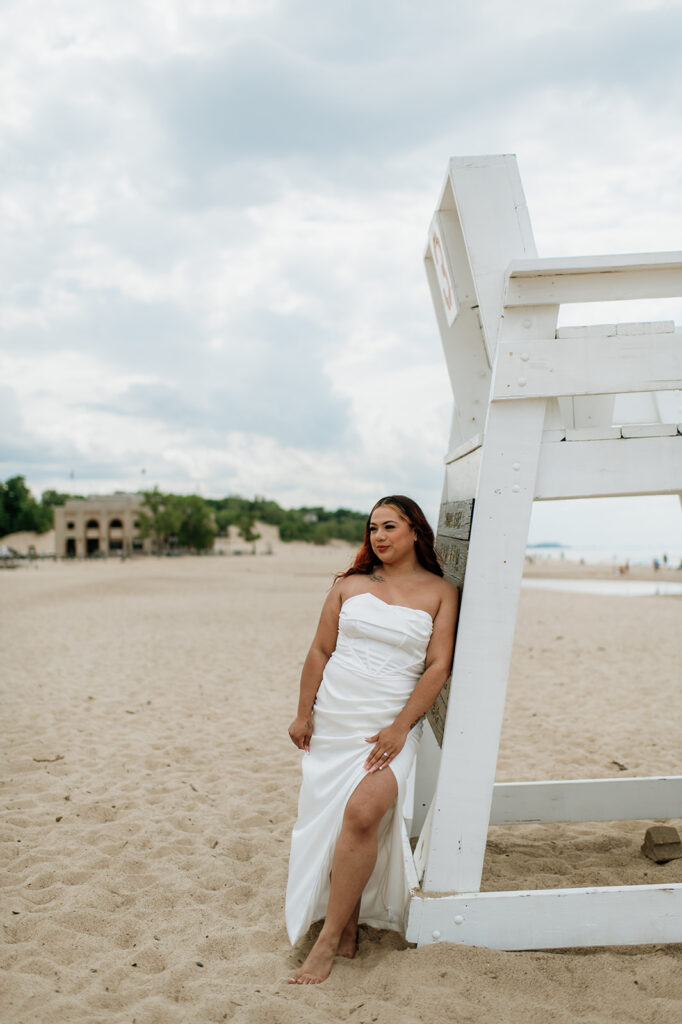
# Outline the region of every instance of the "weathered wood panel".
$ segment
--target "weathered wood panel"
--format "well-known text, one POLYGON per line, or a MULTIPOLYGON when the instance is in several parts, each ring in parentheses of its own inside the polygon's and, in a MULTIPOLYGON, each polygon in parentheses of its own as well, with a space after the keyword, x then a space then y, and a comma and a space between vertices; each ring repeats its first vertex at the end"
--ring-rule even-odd
POLYGON ((623 300, 639 298, 676 297, 682 294, 682 252, 670 252, 613 256, 595 256, 546 259, 514 259, 507 268, 506 307, 577 302, 623 300))
POLYGON ((559 339, 516 339, 500 342, 493 386, 493 396, 495 400, 564 396, 617 394, 677 389, 682 387, 682 336, 673 333, 657 334, 654 341, 651 334, 583 337, 559 339))
POLYGON ((410 902, 406 939, 421 945, 444 941, 465 945, 511 950, 641 944, 646 943, 677 943, 682 941, 682 884, 669 883, 664 885, 624 886, 453 894, 437 897, 413 896, 410 902))
MULTIPOLYGON (((461 591, 464 581, 473 514, 474 499, 469 499, 442 503, 440 511, 435 545, 446 578, 461 591)), ((442 742, 450 686, 449 676, 427 716, 439 746, 442 742)))
POLYGON ((468 542, 470 538, 474 499, 460 501, 448 502, 441 504, 437 534, 437 539, 444 537, 454 538, 468 542))
POLYGON ((637 438, 609 440, 594 440, 586 444, 561 442, 542 444, 534 496, 539 500, 557 500, 583 497, 587 495, 594 497, 655 494, 682 494, 682 444, 679 435, 667 437, 637 438))
POLYGON ((586 821, 652 820, 678 817, 682 806, 682 776, 648 777, 498 783, 495 785, 490 818, 490 825, 550 822, 586 821))

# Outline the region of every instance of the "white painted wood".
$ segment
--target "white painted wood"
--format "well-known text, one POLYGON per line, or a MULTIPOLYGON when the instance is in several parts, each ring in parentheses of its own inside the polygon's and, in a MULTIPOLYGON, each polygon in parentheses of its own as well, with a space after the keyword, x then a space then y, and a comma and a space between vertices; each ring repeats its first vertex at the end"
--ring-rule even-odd
MULTIPOLYGON (((637 417, 636 422, 648 422, 677 423, 682 417, 682 390, 677 390, 655 392, 649 396, 653 401, 655 414, 647 418, 637 417)), ((623 419, 616 422, 631 424, 635 420, 623 419)))
POLYGON ((658 334, 653 342, 650 335, 578 338, 566 339, 511 340, 500 345, 493 382, 492 395, 494 399, 543 397, 563 395, 593 395, 679 389, 682 385, 682 335, 658 334))
POLYGON ((416 872, 411 847, 408 829, 403 825, 401 832, 403 861, 407 894, 419 889, 419 879, 416 872))
POLYGON ((430 844, 432 827, 435 808, 435 796, 431 802, 414 850, 414 864, 419 883, 422 881, 426 868, 426 863, 430 844))
POLYGON ((673 333, 675 332, 675 325, 674 321, 666 320, 668 321, 657 321, 636 323, 620 323, 616 325, 618 335, 631 335, 673 333))
POLYGON ((425 877, 428 889, 474 891, 480 884, 507 681, 544 416, 544 401, 493 403, 489 410, 469 549, 467 578, 462 597, 458 634, 425 877))
POLYGON ((452 463, 462 458, 478 448, 482 446, 483 434, 476 434, 466 442, 447 454, 444 460, 446 464, 452 463))
POLYGON ((568 402, 572 402, 572 399, 550 397, 545 404, 545 411, 544 432, 559 430, 563 432, 569 424, 567 422, 564 408, 562 408, 562 404, 568 402))
POLYGON ((577 427, 566 430, 566 442, 580 442, 613 439, 621 439, 621 427, 602 424, 589 427, 577 427))
MULTIPOLYGON (((443 308, 441 280, 429 249, 426 266, 455 401, 443 491, 444 502, 476 498, 447 717, 436 790, 412 857, 405 841, 406 875, 413 890, 423 871, 426 894, 411 898, 408 938, 421 944, 439 939, 511 949, 682 940, 682 885, 478 894, 489 822, 609 820, 615 816, 663 816, 681 804, 679 779, 622 779, 493 784, 532 500, 628 494, 682 493, 682 435, 668 432, 682 417, 668 412, 682 382, 682 338, 668 321, 556 329, 559 302, 682 295, 682 252, 538 260, 514 157, 483 157, 452 160, 435 215, 443 249, 447 254, 459 311, 450 324, 443 308), (628 398, 648 405, 642 422, 662 421, 667 436, 621 437, 621 419, 615 419, 616 405, 628 398)), ((414 802, 424 811, 433 782, 433 763, 418 770, 414 802)))
POLYGON ((489 398, 491 366, 494 357, 504 284, 504 270, 509 259, 521 253, 534 256, 536 251, 515 158, 510 156, 457 158, 451 161, 432 225, 425 257, 425 268, 435 310, 454 399, 454 407, 448 451, 452 452, 483 431, 489 398), (458 313, 451 322, 444 307, 442 295, 443 276, 432 256, 431 241, 435 224, 437 228, 446 266, 450 272, 458 313))
POLYGON ((448 323, 441 296, 441 288, 437 270, 428 247, 424 263, 437 321, 454 400, 449 446, 448 450, 453 451, 483 431, 490 387, 491 370, 479 317, 478 301, 466 258, 466 248, 451 193, 443 199, 444 206, 438 212, 441 241, 455 278, 456 299, 459 312, 452 324, 448 323))
POLYGON ((580 338, 596 336, 616 336, 617 332, 617 323, 611 324, 587 325, 569 325, 557 329, 554 336, 558 339, 575 338, 580 338))
POLYGON ((509 950, 585 947, 609 945, 636 945, 644 943, 676 943, 682 941, 682 884, 627 886, 455 894, 436 897, 414 896, 410 902, 406 936, 409 941, 424 945, 440 941, 509 950))
POLYGON ((482 447, 478 447, 466 455, 446 464, 446 468, 442 496, 442 502, 465 500, 475 496, 480 470, 482 447))
POLYGON ((505 287, 504 273, 508 262, 519 256, 535 257, 537 252, 516 158, 510 155, 457 158, 450 160, 448 178, 466 248, 465 256, 475 287, 483 336, 491 366, 494 359, 505 287))
POLYGON ((682 817, 682 776, 652 778, 631 777, 582 780, 571 780, 501 783, 495 784, 490 821, 491 825, 586 821, 649 820, 682 817))
POLYGON ((437 277, 444 313, 448 326, 452 326, 458 311, 454 282, 448 254, 443 241, 443 237, 439 222, 439 217, 437 213, 433 218, 429 233, 429 249, 437 277))
POLYGON ((664 436, 673 436, 677 434, 677 424, 650 423, 648 424, 638 424, 624 425, 621 429, 622 438, 634 438, 664 436))
POLYGON ((674 321, 667 320, 665 321, 630 322, 607 324, 581 325, 568 325, 557 329, 556 337, 560 339, 567 338, 602 336, 631 335, 671 333, 675 333, 675 325, 674 321))
POLYGON ((420 836, 435 789, 440 765, 441 749, 435 738, 429 722, 425 719, 423 733, 416 759, 416 766, 411 836, 420 836))
POLYGON ((614 413, 615 395, 592 395, 588 396, 573 396, 573 428, 578 429, 592 428, 598 426, 612 426, 614 422, 614 413))
POLYGON ((403 819, 405 827, 409 836, 413 834, 414 797, 416 784, 416 758, 412 764, 411 769, 406 780, 402 810, 403 819))
POLYGON ((596 440, 585 444, 561 442, 542 445, 539 461, 535 493, 536 500, 554 500, 585 497, 599 497, 653 494, 678 494, 682 489, 682 445, 679 432, 676 437, 638 438, 600 441, 596 440))
POLYGON ((546 259, 513 259, 508 268, 504 305, 508 307, 523 305, 535 305, 651 298, 676 297, 682 295, 682 252, 668 253, 546 259))

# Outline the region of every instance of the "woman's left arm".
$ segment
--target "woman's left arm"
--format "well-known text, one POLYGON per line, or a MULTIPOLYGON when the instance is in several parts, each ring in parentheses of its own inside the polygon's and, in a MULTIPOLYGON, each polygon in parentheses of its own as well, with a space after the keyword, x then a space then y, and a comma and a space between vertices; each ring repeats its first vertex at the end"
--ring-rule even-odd
POLYGON ((367 771, 379 770, 393 759, 402 749, 409 731, 423 714, 432 706, 451 670, 459 598, 458 589, 448 584, 444 589, 442 600, 434 621, 433 631, 426 654, 425 669, 409 699, 393 723, 366 740, 374 744, 365 764, 367 771))

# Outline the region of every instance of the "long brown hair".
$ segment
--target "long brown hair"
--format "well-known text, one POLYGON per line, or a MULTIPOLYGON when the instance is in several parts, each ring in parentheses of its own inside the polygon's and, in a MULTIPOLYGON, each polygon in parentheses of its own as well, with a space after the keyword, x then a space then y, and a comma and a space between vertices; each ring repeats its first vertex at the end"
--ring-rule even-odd
POLYGON ((395 509, 410 525, 416 532, 415 553, 419 562, 424 568, 438 576, 444 575, 434 548, 434 534, 421 509, 411 498, 403 495, 391 495, 379 499, 373 507, 366 521, 363 543, 351 567, 344 572, 338 573, 335 578, 339 579, 358 574, 370 574, 381 562, 372 549, 370 538, 370 525, 372 514, 380 506, 389 506, 395 509))

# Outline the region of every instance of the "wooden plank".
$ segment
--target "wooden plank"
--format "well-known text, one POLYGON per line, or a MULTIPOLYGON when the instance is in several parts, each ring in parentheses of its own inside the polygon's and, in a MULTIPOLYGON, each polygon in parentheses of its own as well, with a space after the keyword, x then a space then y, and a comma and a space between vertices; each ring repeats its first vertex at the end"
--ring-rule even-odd
POLYGON ((579 257, 552 259, 515 259, 508 266, 504 305, 508 307, 579 302, 682 296, 682 252, 617 256, 579 257))
MULTIPOLYGON (((473 518, 474 498, 443 502, 441 505, 435 546, 446 578, 461 590, 464 583, 470 536, 473 518)), ((442 743, 450 689, 450 680, 449 676, 434 703, 427 713, 427 720, 440 747, 442 743)))
POLYGON ((620 323, 616 325, 618 335, 633 335, 650 334, 675 333, 675 322, 671 320, 665 321, 638 322, 630 323, 620 323))
POLYGON ((602 424, 600 425, 576 427, 567 429, 565 439, 567 442, 604 440, 621 438, 621 427, 612 425, 602 424))
POLYGON ((436 273, 445 317, 448 326, 452 326, 458 312, 458 307, 453 276, 448 253, 443 240, 443 232, 441 228, 439 214, 435 213, 429 231, 429 249, 436 273))
POLYGON ((653 339, 650 335, 610 336, 564 339, 512 339, 499 344, 491 395, 495 400, 573 395, 599 395, 676 389, 682 387, 682 334, 660 334, 653 339))
POLYGON ((541 445, 535 493, 536 500, 554 500, 584 497, 599 497, 654 494, 676 494, 682 492, 682 442, 680 433, 672 437, 636 438, 600 441, 596 440, 584 445, 561 442, 541 445))
POLYGON ((475 494, 479 479, 481 459, 483 448, 481 446, 474 449, 464 456, 446 464, 443 494, 447 500, 462 500, 469 499, 475 494))
POLYGON ((632 777, 598 779, 500 783, 495 785, 490 821, 494 825, 581 821, 602 821, 647 820, 679 817, 682 812, 682 776, 664 776, 649 778, 632 777))
POLYGON ((465 574, 468 551, 468 542, 441 536, 437 536, 435 547, 446 578, 457 586, 462 587, 465 574))
POLYGON ((617 254, 585 255, 566 257, 518 258, 509 263, 508 276, 521 278, 539 276, 571 275, 583 273, 615 273, 634 270, 652 272, 662 269, 682 268, 682 251, 667 251, 626 254, 617 254))
POLYGON ((480 322, 478 298, 466 259, 466 252, 457 215, 453 210, 442 210, 439 215, 442 238, 455 279, 459 312, 452 324, 448 324, 445 312, 437 270, 429 248, 424 264, 454 399, 454 404, 449 445, 450 451, 468 442, 471 437, 482 433, 490 386, 490 364, 480 322))
POLYGON ((493 403, 489 412, 468 556, 469 572, 463 589, 449 703, 425 877, 429 889, 474 891, 480 884, 507 681, 535 481, 536 470, 545 413, 545 401, 493 403))
POLYGON ((604 440, 615 439, 620 439, 622 435, 620 426, 603 424, 599 425, 576 427, 567 429, 565 439, 567 442, 604 440))
MULTIPOLYGON (((462 256, 467 263, 474 283, 482 332, 491 366, 494 360, 505 287, 505 273, 509 260, 519 256, 535 257, 537 253, 525 197, 516 159, 512 154, 491 156, 454 158, 450 161, 448 174, 453 201, 461 228, 463 245, 462 256)), ((471 378, 462 382, 465 387, 476 388, 477 380, 471 378)), ((455 276, 459 271, 456 260, 452 260, 455 276)))
POLYGON ((481 447, 483 439, 482 433, 477 433, 468 440, 455 448, 446 455, 444 460, 446 464, 454 462, 462 458, 481 447))
POLYGON ((431 804, 438 776, 441 754, 440 746, 435 737, 432 727, 427 720, 424 724, 423 733, 416 756, 416 764, 414 794, 414 802, 412 814, 412 836, 420 836, 431 804))
POLYGON ((406 939, 421 946, 440 941, 506 950, 566 948, 682 942, 682 883, 664 885, 626 886, 454 894, 431 898, 426 894, 415 894, 410 901, 406 939))
POLYGON ((667 320, 665 321, 629 322, 608 324, 584 325, 568 325, 557 329, 556 338, 565 338, 626 335, 655 335, 663 333, 675 333, 675 321, 667 320))
POLYGON ((615 395, 592 395, 588 396, 576 396, 572 399, 573 405, 573 422, 569 429, 578 429, 592 428, 597 426, 610 428, 614 422, 614 415, 615 395))
POLYGON ((420 884, 426 868, 426 861, 429 845, 435 805, 434 801, 432 800, 428 809, 413 855, 415 870, 420 884))
POLYGON ((401 832, 403 860, 406 888, 408 893, 417 889, 419 885, 419 881, 412 853, 409 835, 404 822, 401 832))
POLYGON ((449 675, 446 681, 433 704, 427 713, 427 720, 431 728, 438 745, 442 746, 444 732, 450 693, 451 679, 449 675))
POLYGON ((440 508, 437 535, 462 540, 468 542, 470 538, 474 504, 474 499, 443 502, 440 508))
POLYGON ((622 438, 635 438, 665 436, 673 436, 677 434, 677 424, 651 423, 646 424, 635 424, 623 425, 621 429, 622 438))

